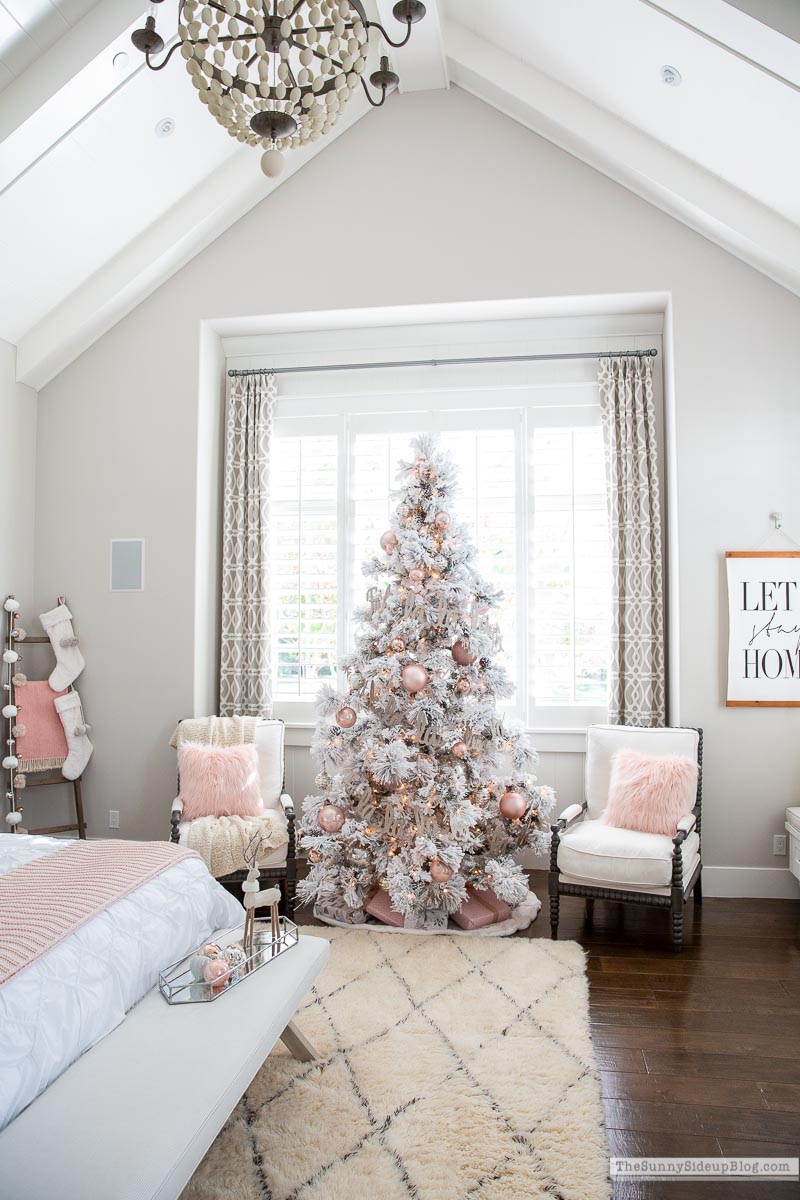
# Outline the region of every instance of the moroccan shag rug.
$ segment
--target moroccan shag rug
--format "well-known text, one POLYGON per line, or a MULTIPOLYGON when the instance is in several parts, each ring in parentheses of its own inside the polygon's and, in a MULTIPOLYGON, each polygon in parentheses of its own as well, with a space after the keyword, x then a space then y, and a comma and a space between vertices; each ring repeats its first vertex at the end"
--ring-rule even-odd
POLYGON ((590 1040, 584 954, 576 943, 513 938, 387 937, 367 931, 304 929, 303 933, 326 937, 332 942, 332 957, 297 1015, 297 1024, 324 1057, 319 1063, 301 1064, 279 1042, 182 1194, 182 1200, 533 1200, 609 1200, 608 1163, 596 1063, 590 1040))

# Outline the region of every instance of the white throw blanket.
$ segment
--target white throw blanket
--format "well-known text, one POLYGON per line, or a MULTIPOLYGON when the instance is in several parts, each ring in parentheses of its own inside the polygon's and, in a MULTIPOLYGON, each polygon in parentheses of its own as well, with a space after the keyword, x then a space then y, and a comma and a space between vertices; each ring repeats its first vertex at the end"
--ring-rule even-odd
POLYGON ((243 716, 221 717, 212 716, 204 718, 191 718, 181 721, 174 731, 170 740, 170 746, 175 748, 187 741, 196 743, 228 746, 251 743, 255 741, 257 718, 243 716))
POLYGON ((197 818, 190 823, 185 840, 186 846, 198 852, 206 863, 212 875, 217 878, 246 868, 244 853, 255 833, 260 831, 262 840, 258 857, 261 861, 271 852, 288 843, 288 833, 277 812, 266 812, 258 817, 226 816, 197 818))

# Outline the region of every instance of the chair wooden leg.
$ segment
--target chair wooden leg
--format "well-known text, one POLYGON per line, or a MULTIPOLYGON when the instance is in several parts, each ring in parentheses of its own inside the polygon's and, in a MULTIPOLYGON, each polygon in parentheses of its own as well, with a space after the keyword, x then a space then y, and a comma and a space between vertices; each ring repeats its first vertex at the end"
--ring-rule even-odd
POLYGON ((594 916, 594 899, 588 896, 585 901, 585 917, 587 923, 592 923, 594 916))
POLYGON ((673 893, 671 909, 671 921, 673 950, 678 951, 682 950, 684 917, 683 910, 683 899, 682 895, 676 898, 673 893))
POLYGON ((557 940, 558 934, 559 916, 560 898, 557 891, 550 894, 550 914, 551 940, 557 940))
POLYGON ((702 894, 702 870, 696 881, 693 890, 694 903, 701 906, 703 897, 702 894))

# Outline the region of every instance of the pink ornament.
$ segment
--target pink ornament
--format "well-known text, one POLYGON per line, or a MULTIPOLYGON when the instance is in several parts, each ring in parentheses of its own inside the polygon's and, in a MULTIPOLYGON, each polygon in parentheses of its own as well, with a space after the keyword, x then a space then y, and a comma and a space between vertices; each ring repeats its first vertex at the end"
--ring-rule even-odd
POLYGON ((453 875, 453 870, 439 859, 435 859, 431 862, 430 869, 431 880, 436 883, 443 884, 449 881, 453 875))
POLYGON ((399 653, 403 652, 406 648, 406 644, 403 638, 399 637, 394 637, 390 643, 390 647, 394 652, 399 653))
POLYGON ((451 516, 447 513, 442 511, 435 514, 433 522, 436 528, 442 530, 446 530, 451 525, 451 516))
POLYGON ((468 753, 468 748, 465 742, 460 740, 455 742, 451 748, 451 752, 453 756, 459 759, 462 759, 466 757, 468 753))
POLYGON ((342 729, 347 729, 351 728, 355 725, 357 718, 357 713, 351 706, 344 706, 336 712, 336 721, 342 729))
POLYGON ((425 577, 425 573, 423 569, 418 567, 414 567, 409 570, 408 576, 410 583, 420 583, 424 581, 425 577))
POLYGON ((471 689, 471 685, 469 680, 465 678, 459 678, 456 684, 456 690, 460 693, 464 694, 469 693, 471 689))
POLYGON ((203 975, 205 981, 217 987, 221 986, 226 981, 230 974, 230 964, 226 958, 213 958, 204 966, 203 975))
POLYGON ((346 820, 346 815, 343 809, 335 805, 323 805, 319 811, 317 821, 320 827, 326 832, 331 833, 335 833, 341 830, 346 820))
POLYGON ((199 953, 211 959, 217 958, 221 953, 221 949, 219 945, 215 943, 208 943, 202 947, 199 953))
POLYGON ((387 554, 391 554, 396 548, 398 544, 398 540, 396 535, 393 531, 389 530, 383 533, 380 538, 380 543, 381 547, 387 554))
POLYGON ((424 667, 416 663, 412 663, 403 667, 401 674, 401 680, 403 688, 412 694, 418 692, 425 688, 429 681, 429 673, 424 667))
POLYGON ((512 790, 504 793, 499 802, 499 809, 501 814, 508 819, 520 819, 526 811, 527 803, 525 796, 518 792, 512 790))
POLYGON ((458 665, 464 666, 474 664, 477 660, 477 656, 472 654, 468 646, 463 641, 459 640, 452 645, 451 652, 453 658, 458 665))

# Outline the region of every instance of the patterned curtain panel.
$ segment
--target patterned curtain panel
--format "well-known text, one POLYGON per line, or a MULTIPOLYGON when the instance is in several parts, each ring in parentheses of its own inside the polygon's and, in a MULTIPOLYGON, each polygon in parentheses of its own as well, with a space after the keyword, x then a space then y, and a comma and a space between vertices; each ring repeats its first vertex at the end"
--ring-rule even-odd
POLYGON ((232 378, 226 410, 222 575, 221 649, 220 654, 220 715, 271 716, 270 604, 268 562, 269 538, 269 483, 270 449, 276 394, 275 375, 263 373, 232 378))
POLYGON ((609 689, 609 723, 651 727, 665 724, 665 669, 662 534, 656 432, 651 363, 650 358, 616 357, 601 359, 598 378, 605 448, 613 577, 611 674, 609 689))

